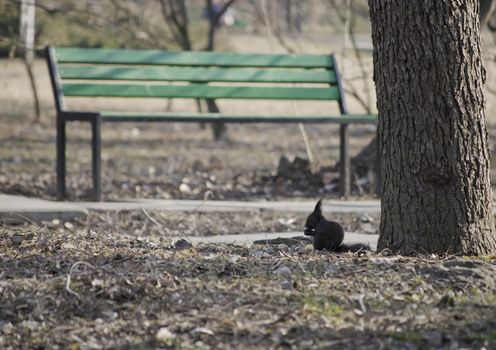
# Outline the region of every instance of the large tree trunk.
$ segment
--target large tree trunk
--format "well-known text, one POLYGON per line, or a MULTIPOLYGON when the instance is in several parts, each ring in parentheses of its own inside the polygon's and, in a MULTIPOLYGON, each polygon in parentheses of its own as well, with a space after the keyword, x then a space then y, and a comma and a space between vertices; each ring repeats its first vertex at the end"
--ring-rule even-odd
MULTIPOLYGON (((372 145, 377 143, 377 139, 376 138, 368 145, 351 160, 353 167, 360 169, 357 171, 362 177, 370 171, 374 171, 376 158, 375 151, 377 149, 377 145, 372 145)), ((480 6, 480 13, 481 29, 490 21, 492 13, 494 13, 496 9, 496 0, 479 0, 480 6)))
POLYGON ((477 0, 421 0, 415 1, 369 0, 374 50, 374 74, 380 119, 379 128, 383 185, 381 222, 378 249, 388 249, 403 254, 426 253, 459 253, 471 255, 481 255, 496 251, 492 209, 492 196, 489 173, 489 148, 485 121, 483 85, 485 74, 482 64, 479 29, 479 4, 477 0))

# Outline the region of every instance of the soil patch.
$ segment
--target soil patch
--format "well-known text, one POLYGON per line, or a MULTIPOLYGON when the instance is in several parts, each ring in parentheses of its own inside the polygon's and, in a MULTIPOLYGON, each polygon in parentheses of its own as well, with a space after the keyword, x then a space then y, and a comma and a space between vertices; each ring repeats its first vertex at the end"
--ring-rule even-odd
POLYGON ((0 348, 100 349, 105 348, 237 349, 258 348, 334 348, 338 349, 407 348, 491 348, 496 346, 495 322, 496 306, 496 262, 494 258, 474 259, 435 256, 412 258, 365 253, 355 254, 315 253, 308 242, 301 241, 291 244, 247 246, 239 245, 194 245, 145 232, 138 237, 132 229, 118 233, 98 225, 83 227, 68 222, 55 227, 17 226, 0 228, 0 348))

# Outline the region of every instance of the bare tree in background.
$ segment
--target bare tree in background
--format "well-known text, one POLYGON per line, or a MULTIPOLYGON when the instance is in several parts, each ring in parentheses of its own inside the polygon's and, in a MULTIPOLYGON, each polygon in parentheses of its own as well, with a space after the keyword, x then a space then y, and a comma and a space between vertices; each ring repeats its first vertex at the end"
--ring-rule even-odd
POLYGON ((33 70, 34 49, 35 29, 35 0, 22 0, 21 4, 20 19, 20 43, 23 54, 23 59, 29 78, 34 100, 34 121, 39 122, 41 118, 41 112, 39 98, 35 80, 33 70))
MULTIPOLYGON (((173 35, 174 39, 181 48, 186 51, 194 50, 190 37, 189 31, 188 8, 185 0, 158 0, 161 7, 163 17, 173 35)), ((229 0, 224 2, 218 7, 214 0, 205 0, 205 7, 208 21, 207 42, 204 50, 209 51, 213 51, 215 47, 215 36, 221 24, 222 17, 228 9, 236 0, 229 0)), ((218 122, 212 124, 213 135, 215 140, 219 140, 227 136, 227 128, 225 123, 218 122)), ((214 99, 205 99, 208 112, 215 113, 221 112, 220 111, 214 99)), ((198 102, 200 110, 202 105, 198 102)))

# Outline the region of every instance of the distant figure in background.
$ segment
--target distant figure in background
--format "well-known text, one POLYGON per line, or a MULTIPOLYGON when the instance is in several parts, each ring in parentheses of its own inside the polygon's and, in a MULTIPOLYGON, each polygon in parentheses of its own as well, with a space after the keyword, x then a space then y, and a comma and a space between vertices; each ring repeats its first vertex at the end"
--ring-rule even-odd
MULTIPOLYGON (((232 26, 235 24, 235 20, 234 11, 230 6, 221 17, 219 21, 219 26, 223 26, 224 25, 228 27, 232 26)), ((221 12, 223 5, 220 0, 214 0, 212 3, 212 15, 215 16, 219 14, 221 12)), ((208 19, 206 20, 211 20, 209 13, 208 8, 205 8, 203 12, 203 18, 208 19)))

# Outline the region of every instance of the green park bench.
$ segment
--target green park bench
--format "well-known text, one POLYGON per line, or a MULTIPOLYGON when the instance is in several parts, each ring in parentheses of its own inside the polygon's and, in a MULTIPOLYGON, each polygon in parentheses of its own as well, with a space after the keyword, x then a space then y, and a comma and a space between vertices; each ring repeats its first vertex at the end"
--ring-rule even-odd
POLYGON ((48 46, 45 51, 55 100, 57 136, 56 140, 57 196, 60 201, 66 199, 66 155, 66 123, 72 121, 85 121, 91 123, 92 135, 92 159, 93 199, 98 202, 101 197, 101 122, 209 122, 242 123, 331 123, 340 125, 340 190, 342 195, 348 196, 350 189, 350 164, 348 124, 377 124, 377 115, 352 115, 348 113, 335 55, 271 54, 259 54, 204 52, 173 52, 153 50, 66 48, 48 46), (93 97, 219 99, 262 100, 294 100, 337 101, 340 112, 336 115, 271 115, 267 114, 243 115, 224 113, 158 112, 140 112, 138 108, 124 112, 100 111, 87 112, 66 109, 64 101, 65 97, 93 97))

